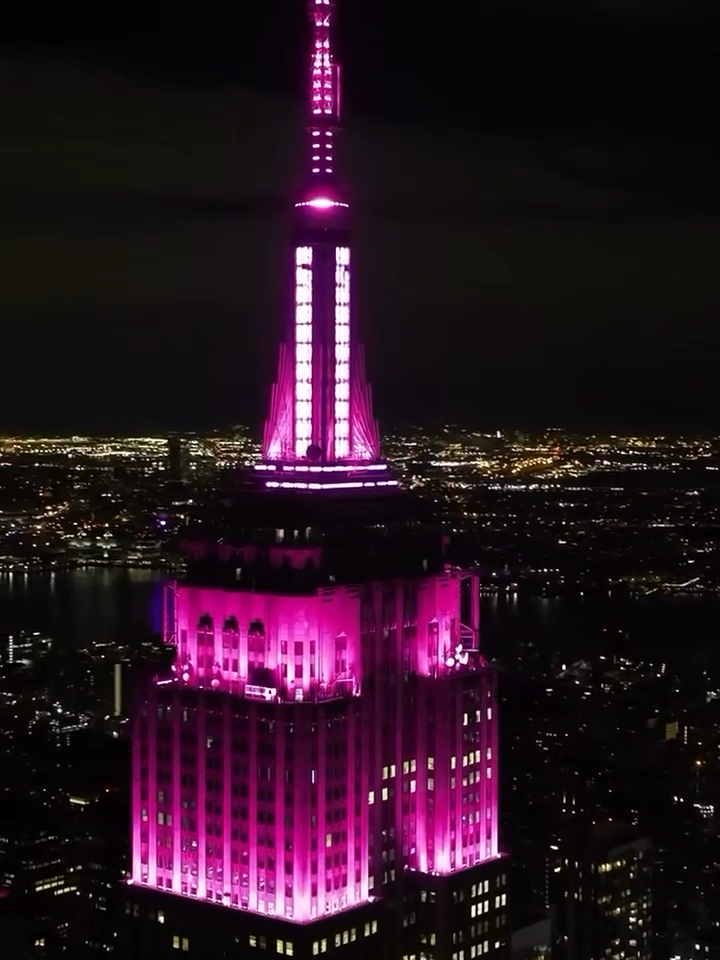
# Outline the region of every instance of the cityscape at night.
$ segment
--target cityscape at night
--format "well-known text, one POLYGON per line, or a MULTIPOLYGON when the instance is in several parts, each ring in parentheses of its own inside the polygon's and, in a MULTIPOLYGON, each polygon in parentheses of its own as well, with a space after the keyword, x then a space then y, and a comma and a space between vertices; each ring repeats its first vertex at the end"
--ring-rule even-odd
MULTIPOLYGON (((399 429, 383 439, 383 448, 402 482, 420 498, 435 503, 462 556, 483 570, 482 592, 554 596, 570 592, 717 593, 720 586, 717 546, 720 533, 720 436, 602 436, 552 429, 539 432, 500 430, 485 433, 447 424, 399 429)), ((260 447, 247 427, 226 432, 133 438, 5 438, 0 440, 0 528, 3 534, 0 571, 63 570, 79 567, 179 568, 183 561, 176 539, 193 506, 214 490, 226 471, 239 466, 254 467, 260 463, 260 447)))
POLYGON ((720 423, 717 416, 717 146, 707 132, 717 16, 696 0, 498 0, 437 12, 400 0, 380 11, 346 0, 301 0, 99 8, 80 0, 49 14, 18 7, 5 23, 0 243, 3 247, 0 407, 0 960, 316 960, 720 960, 720 423))

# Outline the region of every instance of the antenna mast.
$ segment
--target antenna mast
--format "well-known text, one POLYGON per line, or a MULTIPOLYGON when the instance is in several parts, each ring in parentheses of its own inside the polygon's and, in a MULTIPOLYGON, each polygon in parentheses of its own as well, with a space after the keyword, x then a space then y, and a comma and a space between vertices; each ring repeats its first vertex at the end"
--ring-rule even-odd
POLYGON ((312 41, 307 133, 309 140, 309 168, 312 182, 324 181, 334 179, 335 167, 334 136, 340 128, 341 77, 339 65, 334 63, 332 51, 332 16, 334 8, 333 0, 309 0, 309 13, 312 30, 312 41))

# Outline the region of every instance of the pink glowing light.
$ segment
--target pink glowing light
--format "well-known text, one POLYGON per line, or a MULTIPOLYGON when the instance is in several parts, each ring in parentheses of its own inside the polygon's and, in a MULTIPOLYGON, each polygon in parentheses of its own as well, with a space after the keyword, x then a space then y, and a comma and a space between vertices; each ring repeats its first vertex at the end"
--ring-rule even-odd
POLYGON ((332 251, 333 270, 326 269, 326 261, 315 257, 315 247, 309 243, 295 249, 295 312, 292 350, 282 344, 277 379, 272 391, 270 414, 266 423, 261 470, 273 466, 321 469, 334 466, 343 469, 341 461, 360 467, 378 463, 380 452, 379 430, 372 411, 372 395, 366 379, 362 347, 354 342, 351 329, 350 280, 350 248, 342 244, 332 251), (312 444, 319 452, 319 463, 308 463, 308 450, 312 444), (332 364, 318 363, 316 357, 332 357, 332 364))
POLYGON ((334 490, 389 487, 395 487, 399 486, 399 480, 394 480, 376 481, 369 481, 319 482, 285 481, 267 481, 265 486, 269 489, 324 490, 334 490))
POLYGON ((366 379, 363 350, 353 335, 350 299, 350 248, 348 242, 339 242, 334 251, 330 249, 331 263, 326 263, 327 237, 312 232, 326 224, 323 214, 335 221, 335 213, 349 209, 334 181, 335 147, 340 121, 340 69, 334 62, 331 45, 332 3, 310 1, 310 16, 312 31, 307 137, 310 187, 294 206, 310 214, 298 226, 304 231, 303 242, 296 250, 294 289, 295 296, 292 344, 281 344, 277 378, 272 389, 270 413, 265 426, 263 445, 264 470, 273 464, 309 463, 322 466, 340 462, 369 465, 380 460, 380 435, 373 415, 371 391, 366 379), (317 222, 311 217, 310 210, 318 215, 317 222))
POLYGON ((311 111, 314 116, 336 116, 337 98, 335 80, 336 72, 333 66, 330 45, 330 34, 331 18, 329 9, 322 10, 318 9, 313 14, 313 51, 311 75, 311 111))
POLYGON ((388 463, 360 463, 311 465, 303 464, 267 464, 263 463, 254 465, 253 470, 264 472, 268 471, 273 472, 279 469, 285 472, 330 474, 339 472, 348 473, 360 471, 364 473, 368 471, 375 472, 386 472, 389 468, 388 463))
MULTIPOLYGON (((136 717, 133 735, 133 822, 132 881, 156 889, 303 923, 383 895, 388 873, 382 843, 369 841, 392 826, 396 832, 395 869, 446 875, 497 856, 497 732, 495 677, 480 655, 450 666, 442 650, 464 654, 478 647, 479 580, 476 574, 448 566, 444 572, 396 583, 389 603, 386 584, 374 580, 361 595, 354 586, 330 585, 302 597, 171 584, 175 605, 165 625, 165 641, 176 648, 178 665, 196 664, 178 680, 152 688, 148 702, 136 717), (406 713, 387 725, 392 694, 407 676, 416 678, 406 713), (288 855, 261 863, 262 849, 288 850, 288 855), (389 787, 403 800, 402 810, 389 802, 389 787), (329 700, 342 700, 342 709, 323 713, 329 700), (392 736, 376 740, 376 729, 392 729, 392 736), (247 762, 245 752, 263 758, 262 765, 247 762), (266 796, 267 785, 275 783, 284 787, 266 796), (244 751, 239 762, 235 744, 242 742, 244 751)), ((307 548, 272 546, 266 562, 301 570, 319 557, 307 548)))
POLYGON ((312 439, 312 409, 313 393, 312 372, 313 350, 313 277, 312 269, 313 251, 311 246, 297 247, 295 254, 296 271, 295 294, 295 442, 295 454, 299 457, 305 456, 312 439))
POLYGON ((299 202, 295 204, 295 208, 302 208, 307 207, 319 210, 327 210, 335 208, 348 208, 349 204, 344 202, 335 200, 325 197, 319 197, 313 199, 299 202))
POLYGON ((334 350, 335 368, 334 393, 334 441, 335 455, 339 460, 348 457, 350 452, 350 270, 350 251, 348 247, 336 247, 335 252, 335 342, 334 350))

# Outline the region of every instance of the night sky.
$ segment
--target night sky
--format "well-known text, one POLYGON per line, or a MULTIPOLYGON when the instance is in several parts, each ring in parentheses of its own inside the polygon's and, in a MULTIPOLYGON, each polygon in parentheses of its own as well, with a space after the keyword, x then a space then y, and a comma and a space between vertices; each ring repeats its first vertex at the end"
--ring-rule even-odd
MULTIPOLYGON (((689 0, 570 0, 566 4, 507 0, 445 4, 340 0, 339 56, 345 68, 346 159, 356 214, 358 317, 382 421, 448 416, 486 426, 720 428, 717 394, 720 338, 720 151, 717 147, 716 65, 712 59, 720 18, 689 0)), ((32 5, 8 26, 0 73, 0 357, 0 431, 130 431, 221 427, 262 418, 283 324, 288 213, 299 146, 306 43, 304 0, 258 0, 254 14, 247 0, 180 0, 171 4, 64 4, 39 25, 32 5)))

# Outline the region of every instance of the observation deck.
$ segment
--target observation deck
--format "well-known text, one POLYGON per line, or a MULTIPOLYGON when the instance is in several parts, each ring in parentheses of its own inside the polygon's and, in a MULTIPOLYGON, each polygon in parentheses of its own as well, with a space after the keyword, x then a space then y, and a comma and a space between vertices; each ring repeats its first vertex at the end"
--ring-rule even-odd
POLYGON ((275 670, 266 670, 267 677, 252 677, 253 681, 237 676, 231 677, 223 676, 219 665, 209 671, 201 672, 193 670, 188 663, 173 664, 171 677, 156 679, 156 686, 180 689, 217 691, 251 701, 270 704, 285 704, 317 703, 348 699, 360 695, 359 686, 352 672, 347 671, 345 676, 336 677, 328 681, 316 680, 304 685, 282 683, 275 670))

